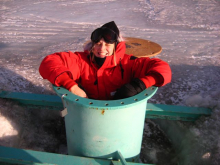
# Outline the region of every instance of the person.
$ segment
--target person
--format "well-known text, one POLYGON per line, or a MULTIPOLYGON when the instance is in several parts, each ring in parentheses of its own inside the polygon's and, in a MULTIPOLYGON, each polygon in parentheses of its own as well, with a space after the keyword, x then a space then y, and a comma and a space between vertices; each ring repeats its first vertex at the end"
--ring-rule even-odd
POLYGON ((82 52, 60 52, 49 55, 44 58, 40 65, 39 70, 40 73, 43 78, 48 80, 53 84, 57 86, 61 86, 67 89, 74 94, 82 97, 100 100, 112 100, 121 99, 133 96, 152 86, 162 87, 163 86, 171 81, 171 70, 169 65, 165 62, 157 58, 153 58, 151 59, 147 57, 138 58, 131 55, 125 54, 126 47, 125 43, 120 36, 120 33, 118 27, 113 20, 94 30, 91 35, 91 42, 87 45, 87 49, 82 52))

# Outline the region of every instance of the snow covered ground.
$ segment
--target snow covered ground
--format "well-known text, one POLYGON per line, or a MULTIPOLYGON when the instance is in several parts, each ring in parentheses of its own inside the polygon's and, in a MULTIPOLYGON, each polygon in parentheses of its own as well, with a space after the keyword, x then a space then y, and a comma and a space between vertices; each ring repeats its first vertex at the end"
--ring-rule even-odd
MULTIPOLYGON (((39 64, 46 55, 59 51, 80 51, 85 41, 89 40, 91 32, 96 28, 105 23, 114 20, 119 27, 123 35, 127 37, 136 37, 150 40, 162 45, 163 51, 157 57, 167 61, 171 66, 173 74, 172 82, 164 87, 161 87, 155 96, 148 102, 166 104, 209 107, 213 109, 211 117, 203 117, 194 123, 156 120, 146 120, 141 158, 142 162, 148 163, 167 164, 203 164, 216 165, 220 164, 220 75, 220 1, 216 0, 163 0, 159 1, 153 0, 84 0, 77 1, 67 0, 39 0, 35 1, 27 0, 18 1, 12 0, 0 0, 0 90, 50 94, 54 94, 49 83, 41 78, 38 72, 39 64)), ((62 120, 56 112, 43 109, 35 110, 30 108, 26 109, 6 100, 0 99, 0 145, 52 152, 65 153, 66 149, 65 132, 62 120)))

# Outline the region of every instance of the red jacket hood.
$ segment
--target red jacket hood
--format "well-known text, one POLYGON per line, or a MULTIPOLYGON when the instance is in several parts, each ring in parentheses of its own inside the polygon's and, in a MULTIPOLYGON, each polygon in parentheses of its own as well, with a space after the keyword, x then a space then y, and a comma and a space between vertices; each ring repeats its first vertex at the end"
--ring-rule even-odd
MULTIPOLYGON (((116 60, 116 64, 119 64, 120 60, 123 59, 125 54, 126 48, 125 42, 123 41, 124 42, 119 42, 116 48, 115 54, 116 60)), ((115 66, 114 61, 114 55, 106 57, 110 59, 111 59, 111 64, 115 66)))

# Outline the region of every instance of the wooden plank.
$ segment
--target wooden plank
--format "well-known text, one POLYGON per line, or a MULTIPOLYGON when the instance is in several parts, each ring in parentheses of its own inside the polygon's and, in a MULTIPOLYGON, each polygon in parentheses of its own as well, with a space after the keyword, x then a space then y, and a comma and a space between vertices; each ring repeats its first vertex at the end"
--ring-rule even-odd
MULTIPOLYGON (((207 108, 199 107, 194 107, 180 106, 172 105, 156 104, 148 103, 147 105, 146 114, 146 118, 150 118, 153 119, 157 118, 171 120, 193 121, 197 120, 200 116, 206 115, 206 116, 211 114, 211 109, 207 108)), ((62 102, 60 97, 56 95, 48 95, 38 94, 26 93, 12 92, 2 91, 0 94, 0 98, 4 98, 14 100, 20 103, 27 105, 37 106, 46 107, 52 107, 52 109, 57 110, 62 110, 63 108, 62 102)))
POLYGON ((13 100, 25 105, 41 106, 46 107, 56 107, 58 108, 54 108, 58 110, 60 108, 62 109, 63 107, 61 99, 56 95, 47 95, 41 94, 27 93, 15 92, 1 91, 0 96, 0 98, 8 99, 13 100))
POLYGON ((154 104, 148 103, 147 105, 146 114, 146 118, 150 118, 155 119, 157 118, 162 119, 173 120, 190 121, 194 121, 198 119, 199 117, 203 116, 207 116, 211 115, 211 109, 202 107, 194 107, 182 106, 170 105, 158 104, 154 104))
MULTIPOLYGON (((0 165, 1 163, 18 164, 26 164, 37 165, 41 164, 46 165, 91 165, 111 165, 113 161, 114 164, 119 164, 120 162, 107 159, 88 158, 84 157, 74 156, 68 155, 64 155, 52 153, 43 152, 28 150, 0 146, 0 165)), ((139 163, 127 162, 128 165, 143 165, 145 164, 139 163)))

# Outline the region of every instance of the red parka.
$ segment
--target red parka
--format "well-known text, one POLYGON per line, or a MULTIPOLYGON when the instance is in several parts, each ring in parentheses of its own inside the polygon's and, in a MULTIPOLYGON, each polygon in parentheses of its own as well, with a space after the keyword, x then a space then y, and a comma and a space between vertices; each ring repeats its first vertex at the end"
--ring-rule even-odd
POLYGON ((108 100, 112 99, 115 92, 123 85, 130 82, 134 78, 138 78, 144 82, 147 88, 153 85, 158 86, 163 86, 171 81, 171 70, 168 64, 160 59, 154 58, 151 59, 147 57, 145 58, 135 58, 134 56, 125 54, 125 42, 120 42, 117 46, 115 54, 116 60, 117 65, 115 65, 114 59, 114 55, 106 57, 104 64, 99 68, 92 60, 91 56, 88 51, 82 52, 62 52, 49 55, 45 57, 40 66, 39 71, 41 75, 44 79, 48 79, 52 84, 59 86, 60 84, 56 81, 57 77, 66 72, 69 76, 74 81, 78 84, 81 84, 89 98, 101 100, 108 100))

